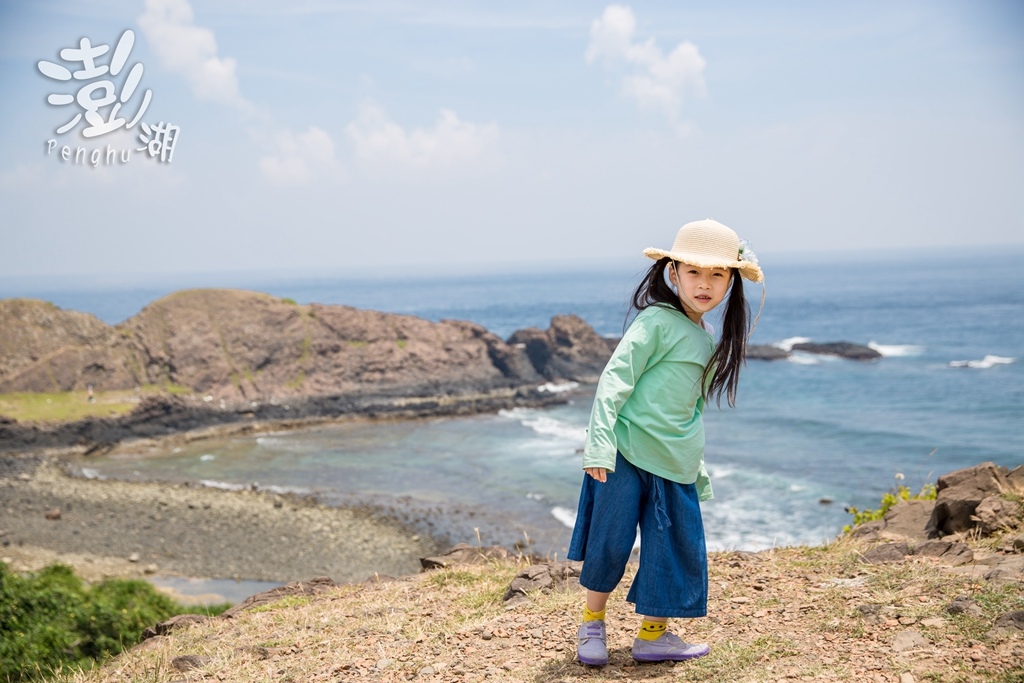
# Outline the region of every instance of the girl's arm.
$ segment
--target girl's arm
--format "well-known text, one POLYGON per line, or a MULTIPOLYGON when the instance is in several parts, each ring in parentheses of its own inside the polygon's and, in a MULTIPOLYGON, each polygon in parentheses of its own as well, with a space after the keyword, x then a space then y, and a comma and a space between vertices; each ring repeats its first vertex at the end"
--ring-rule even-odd
POLYGON ((643 311, 627 330, 601 375, 596 392, 589 425, 583 460, 583 468, 598 481, 604 481, 603 473, 597 471, 613 472, 617 447, 614 428, 620 409, 632 393, 640 376, 647 367, 656 350, 658 336, 656 329, 658 315, 656 311, 643 311))

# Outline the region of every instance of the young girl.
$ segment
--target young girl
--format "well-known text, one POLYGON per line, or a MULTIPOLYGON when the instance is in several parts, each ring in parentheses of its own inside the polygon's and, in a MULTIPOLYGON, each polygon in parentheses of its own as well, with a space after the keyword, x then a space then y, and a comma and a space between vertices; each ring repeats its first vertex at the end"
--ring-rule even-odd
POLYGON ((703 458, 704 438, 702 411, 708 396, 734 404, 740 368, 744 361, 748 312, 741 277, 758 283, 764 280, 756 259, 729 227, 710 219, 688 223, 679 229, 671 251, 649 248, 642 253, 655 261, 633 295, 632 306, 639 311, 604 369, 597 388, 583 457, 584 479, 568 558, 584 561, 580 582, 587 590, 583 621, 578 631, 578 657, 583 664, 602 666, 608 662, 604 613, 609 594, 620 581, 633 548, 638 525, 641 539, 639 566, 627 597, 644 619, 631 650, 636 661, 686 660, 706 655, 711 649, 705 644, 688 644, 665 629, 668 617, 701 617, 707 613, 707 558, 699 502, 713 497, 703 458), (721 339, 716 346, 710 325, 702 318, 728 296, 721 339))

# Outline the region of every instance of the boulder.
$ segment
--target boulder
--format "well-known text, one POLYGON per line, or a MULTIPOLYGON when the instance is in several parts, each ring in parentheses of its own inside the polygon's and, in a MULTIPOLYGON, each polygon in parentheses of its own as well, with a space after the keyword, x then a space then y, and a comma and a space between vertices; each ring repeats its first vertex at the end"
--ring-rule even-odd
POLYGON ((878 545, 866 551, 862 556, 862 561, 869 564, 885 564, 902 562, 906 556, 910 554, 910 550, 907 544, 903 542, 896 543, 887 543, 878 545))
POLYGON ((974 553, 966 543, 937 540, 928 540, 914 546, 911 550, 913 555, 937 558, 949 566, 958 566, 972 562, 974 558, 974 553))
POLYGON ((313 595, 330 591, 339 586, 330 577, 317 577, 303 582, 294 582, 248 597, 241 603, 232 607, 221 614, 220 618, 233 618, 241 612, 260 606, 276 602, 286 597, 313 595))
POLYGON ((988 496, 979 503, 975 511, 977 526, 983 535, 991 535, 1001 531, 1017 528, 1021 522, 1021 505, 1017 502, 1005 499, 1000 496, 988 496))
POLYGON ((1006 477, 1007 471, 991 462, 987 462, 976 466, 955 471, 939 477, 937 484, 937 495, 934 508, 927 527, 928 537, 934 538, 969 530, 975 527, 975 515, 978 505, 988 496, 999 495, 1008 490, 1009 484, 1006 477))
POLYGON ((882 520, 883 524, 878 534, 879 537, 896 541, 901 540, 919 541, 926 538, 926 528, 935 504, 934 500, 915 500, 901 501, 888 510, 882 520))
POLYGON ((522 348, 537 372, 549 380, 561 379, 589 383, 596 382, 610 357, 613 346, 609 341, 599 335, 579 317, 574 315, 560 315, 552 318, 549 329, 543 332, 533 327, 517 331, 506 341, 513 347, 522 348))
POLYGON ((1021 465, 1014 468, 1007 473, 1007 480, 1012 490, 1018 493, 1024 494, 1024 465, 1021 465))
POLYGON ((442 555, 420 558, 421 567, 425 570, 445 568, 461 564, 472 565, 485 564, 496 559, 502 560, 513 557, 512 553, 504 547, 498 546, 492 546, 478 547, 463 543, 459 543, 442 555))
POLYGON ((554 589, 562 589, 575 588, 579 586, 578 578, 582 569, 582 562, 564 562, 533 564, 520 571, 512 581, 503 598, 505 602, 521 600, 531 593, 537 591, 550 591, 554 589))

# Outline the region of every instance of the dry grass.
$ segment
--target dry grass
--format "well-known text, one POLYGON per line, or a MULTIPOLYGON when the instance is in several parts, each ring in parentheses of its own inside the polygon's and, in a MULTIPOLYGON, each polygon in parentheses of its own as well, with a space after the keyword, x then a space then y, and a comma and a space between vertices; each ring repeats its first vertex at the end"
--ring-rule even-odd
POLYGON ((527 601, 508 608, 501 599, 520 565, 508 561, 442 570, 390 582, 348 586, 314 598, 289 598, 228 620, 216 619, 152 640, 93 671, 61 679, 71 683, 219 681, 257 682, 380 681, 573 681, 591 679, 662 681, 835 681, 864 682, 948 681, 956 683, 1024 681, 1024 637, 989 634, 996 616, 1024 608, 1024 587, 1019 583, 997 585, 959 575, 920 559, 892 565, 862 565, 856 544, 846 541, 819 548, 798 547, 757 553, 718 553, 711 556, 709 617, 674 624, 686 640, 710 642, 712 654, 694 662, 636 665, 628 653, 639 619, 623 601, 629 574, 609 604, 609 666, 597 670, 575 663, 575 632, 583 598, 579 586, 547 594, 533 593, 527 601), (969 595, 982 607, 984 617, 947 614, 946 607, 957 595, 969 595), (912 630, 923 638, 917 645, 902 650, 894 646, 912 630), (198 668, 182 671, 180 656, 198 656, 198 668))

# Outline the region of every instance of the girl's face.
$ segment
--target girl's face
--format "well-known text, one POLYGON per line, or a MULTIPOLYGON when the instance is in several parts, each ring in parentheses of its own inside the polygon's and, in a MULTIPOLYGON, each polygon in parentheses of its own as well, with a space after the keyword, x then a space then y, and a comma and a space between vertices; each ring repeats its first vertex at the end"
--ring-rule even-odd
POLYGON ((703 268, 675 261, 670 266, 669 276, 676 288, 681 303, 689 318, 695 322, 700 322, 703 315, 722 302, 728 291, 732 275, 731 270, 723 268, 703 268))

